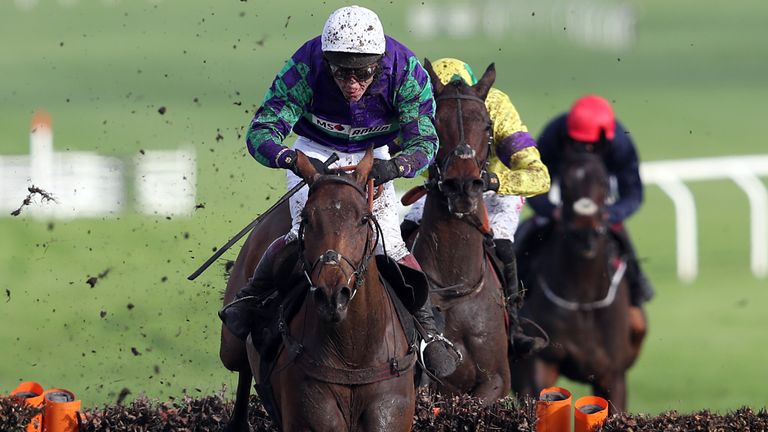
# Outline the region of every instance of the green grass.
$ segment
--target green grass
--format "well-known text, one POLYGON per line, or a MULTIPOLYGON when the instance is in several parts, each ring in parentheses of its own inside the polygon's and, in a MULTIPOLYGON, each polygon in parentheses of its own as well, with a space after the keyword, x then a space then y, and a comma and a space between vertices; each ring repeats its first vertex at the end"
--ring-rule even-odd
MULTIPOLYGON (((265 6, 263 2, 125 1, 109 8, 101 2, 79 2, 69 9, 52 0, 40 0, 40 6, 28 12, 17 11, 13 1, 0 2, 0 154, 27 154, 30 115, 40 106, 53 113, 56 149, 88 150, 129 160, 141 149, 168 149, 191 143, 198 152, 198 201, 206 205, 190 218, 150 218, 130 212, 117 218, 49 222, 0 216, 0 342, 4 347, 0 371, 0 392, 8 391, 22 379, 71 389, 89 406, 113 401, 122 388, 160 398, 210 393, 236 380, 218 364, 218 311, 224 280, 222 266, 215 266, 193 283, 185 279, 211 252, 278 198, 284 188, 282 173, 263 168, 246 155, 241 135, 276 71, 299 44, 318 33, 326 16, 339 2, 313 3, 291 0, 265 6), (108 268, 110 272, 92 288, 84 281, 108 268)), ((574 46, 561 36, 540 32, 498 40, 419 40, 403 26, 404 11, 412 2, 397 1, 378 5, 386 30, 425 58, 452 56, 468 60, 479 73, 490 62, 497 63, 497 87, 509 92, 530 130, 536 135, 550 117, 566 109, 573 99, 587 92, 600 92, 614 101, 618 115, 633 133, 643 160, 763 153, 764 100, 768 99, 767 3, 756 0, 733 3, 646 1, 638 4, 637 43, 621 53, 574 46)), ((726 181, 692 184, 700 216, 700 277, 692 284, 680 284, 676 278, 673 206, 656 187, 648 187, 645 207, 630 221, 630 230, 659 295, 648 306, 650 331, 643 354, 629 375, 631 411, 654 413, 664 410, 732 409, 742 405, 765 407, 765 394, 759 386, 766 381, 764 335, 768 297, 765 280, 756 280, 749 271, 748 204, 741 190, 726 181)), ((585 389, 569 382, 579 396, 585 389)), ((224 255, 232 260, 237 248, 224 255)))

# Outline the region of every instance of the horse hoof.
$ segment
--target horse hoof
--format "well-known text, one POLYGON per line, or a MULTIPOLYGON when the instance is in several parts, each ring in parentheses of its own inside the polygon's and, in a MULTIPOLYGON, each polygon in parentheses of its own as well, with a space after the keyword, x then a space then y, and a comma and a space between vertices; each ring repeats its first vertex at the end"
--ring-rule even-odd
POLYGON ((250 428, 247 422, 241 422, 231 422, 226 425, 222 431, 225 432, 250 432, 250 428))

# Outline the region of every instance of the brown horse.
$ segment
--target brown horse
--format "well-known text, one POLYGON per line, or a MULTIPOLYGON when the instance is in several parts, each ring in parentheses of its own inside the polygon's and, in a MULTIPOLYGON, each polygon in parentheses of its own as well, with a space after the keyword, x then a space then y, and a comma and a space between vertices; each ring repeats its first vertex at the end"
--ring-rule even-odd
POLYGON ((623 411, 626 407, 626 371, 634 362, 638 353, 630 343, 630 330, 628 320, 629 297, 628 282, 623 276, 627 264, 618 254, 618 249, 609 232, 606 201, 609 191, 608 175, 600 157, 590 153, 572 153, 565 156, 560 182, 562 213, 545 242, 531 258, 530 280, 524 282, 529 290, 520 314, 536 321, 550 337, 550 344, 533 359, 517 361, 513 375, 513 389, 519 394, 537 396, 540 389, 554 384, 560 374, 577 381, 591 384, 595 395, 609 399, 613 410, 623 411))
MULTIPOLYGON (((270 214, 265 217, 262 221, 251 233, 242 247, 230 272, 223 301, 224 306, 230 304, 235 298, 236 293, 247 284, 263 254, 272 241, 288 232, 291 227, 291 216, 287 200, 283 205, 279 206, 270 214)), ((238 381, 233 412, 225 432, 249 432, 248 417, 248 405, 251 387, 254 376, 251 371, 245 343, 232 334, 226 327, 222 324, 220 352, 221 361, 227 369, 238 373, 238 381)))
MULTIPOLYGON (((363 192, 373 159, 370 150, 352 174, 319 175, 302 153, 297 161, 301 174, 310 187, 310 194, 302 214, 302 226, 300 230, 300 260, 310 286, 300 293, 303 304, 293 318, 281 316, 280 327, 284 342, 265 382, 261 383, 259 390, 283 430, 410 430, 415 406, 415 391, 413 385, 413 366, 416 360, 416 347, 407 337, 398 316, 403 316, 404 309, 396 310, 395 303, 383 283, 373 253, 380 231, 369 206, 371 198, 363 192)), ((237 366, 244 348, 253 372, 258 376, 262 361, 249 339, 245 345, 224 329, 221 350, 222 360, 233 361, 226 366, 237 366)), ((247 403, 241 403, 240 398, 247 400, 252 375, 241 369, 237 398, 229 430, 247 430, 247 403)), ((240 263, 247 263, 251 252, 240 252, 246 257, 240 263)), ((254 234, 245 245, 253 248, 254 234)))
POLYGON ((437 104, 436 126, 440 141, 440 149, 430 170, 429 182, 416 194, 427 194, 421 224, 412 246, 412 251, 431 281, 430 296, 433 304, 445 317, 445 335, 463 355, 463 362, 453 374, 443 379, 437 390, 449 394, 468 393, 490 403, 507 395, 510 388, 510 374, 507 356, 507 335, 505 323, 505 304, 500 282, 485 253, 484 240, 490 229, 487 212, 483 199, 485 184, 483 177, 490 151, 491 124, 484 100, 495 78, 495 68, 491 64, 477 84, 470 86, 460 80, 443 85, 427 60, 425 65, 431 79, 437 104))

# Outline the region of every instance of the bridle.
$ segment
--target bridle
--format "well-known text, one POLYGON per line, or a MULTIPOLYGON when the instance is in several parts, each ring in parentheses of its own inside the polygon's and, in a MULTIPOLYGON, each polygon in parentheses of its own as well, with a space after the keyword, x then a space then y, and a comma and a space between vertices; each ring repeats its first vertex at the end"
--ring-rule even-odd
MULTIPOLYGON (((364 216, 367 226, 366 238, 363 255, 357 263, 333 249, 327 250, 311 263, 306 258, 304 244, 305 223, 303 219, 300 224, 298 234, 299 255, 301 260, 303 271, 310 285, 310 292, 318 288, 312 280, 311 276, 320 265, 318 277, 327 266, 337 266, 347 279, 347 286, 351 286, 350 302, 364 282, 365 274, 374 251, 374 247, 382 236, 380 226, 369 205, 368 211, 364 216), (345 269, 344 263, 353 270, 350 274, 345 269), (354 277, 354 284, 351 283, 354 277)), ((320 177, 309 187, 309 196, 315 190, 319 184, 336 183, 352 187, 370 203, 373 192, 373 188, 370 182, 367 192, 350 178, 337 174, 328 174, 320 177)))
MULTIPOLYGON (((608 231, 608 223, 603 216, 606 210, 603 202, 598 202, 593 199, 588 191, 584 190, 584 186, 581 186, 577 192, 582 192, 576 194, 568 193, 566 194, 565 190, 561 190, 563 204, 562 223, 562 227, 567 239, 581 243, 588 242, 592 239, 604 236, 608 231), (586 218, 592 222, 588 225, 580 224, 576 222, 578 218, 586 218), (566 195, 572 197, 566 200, 566 195)), ((581 169, 588 170, 580 160, 595 157, 585 153, 579 153, 576 160, 571 162, 581 164, 581 169)), ((567 187, 565 179, 561 179, 561 189, 565 189, 567 187)), ((599 186, 608 189, 607 181, 599 186)))
POLYGON ((440 192, 445 194, 443 184, 445 179, 444 176, 454 158, 465 160, 468 159, 473 159, 481 172, 480 176, 481 182, 488 168, 488 155, 490 155, 492 142, 492 133, 488 134, 486 159, 482 161, 477 159, 476 155, 476 151, 467 144, 465 137, 461 100, 469 100, 479 102, 485 105, 485 101, 477 96, 459 93, 459 87, 454 85, 456 89, 456 93, 452 95, 446 95, 442 94, 435 98, 436 102, 443 100, 457 100, 457 123, 459 130, 459 144, 440 165, 436 163, 430 166, 430 177, 435 182, 431 185, 427 184, 427 187, 436 187, 440 192))

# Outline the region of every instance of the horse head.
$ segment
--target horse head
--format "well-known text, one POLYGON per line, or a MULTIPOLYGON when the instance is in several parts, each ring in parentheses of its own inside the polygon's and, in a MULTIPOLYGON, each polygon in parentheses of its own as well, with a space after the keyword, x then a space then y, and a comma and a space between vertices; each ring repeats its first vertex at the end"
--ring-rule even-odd
POLYGON ((341 172, 321 175, 301 152, 297 152, 297 164, 299 172, 309 186, 309 195, 301 215, 300 242, 304 271, 311 284, 310 295, 315 304, 319 317, 326 322, 337 323, 345 319, 350 303, 364 282, 368 265, 373 256, 373 252, 376 242, 376 225, 368 203, 366 188, 367 179, 373 163, 372 153, 370 148, 363 159, 351 174, 341 172))
POLYGON ((608 217, 606 201, 609 193, 609 185, 608 174, 600 156, 592 153, 572 153, 566 155, 564 163, 560 182, 562 207, 562 225, 567 243, 580 255, 585 258, 594 258, 598 252, 599 247, 607 232, 608 224, 608 217))
POLYGON ((447 200, 449 211, 459 218, 472 213, 477 209, 485 188, 484 175, 486 171, 492 137, 492 127, 489 115, 485 105, 485 99, 495 79, 495 69, 493 63, 489 66, 477 84, 471 86, 461 80, 455 80, 444 85, 434 71, 430 62, 425 60, 425 67, 431 79, 437 105, 436 110, 436 126, 440 144, 435 162, 430 168, 430 179, 447 200))

